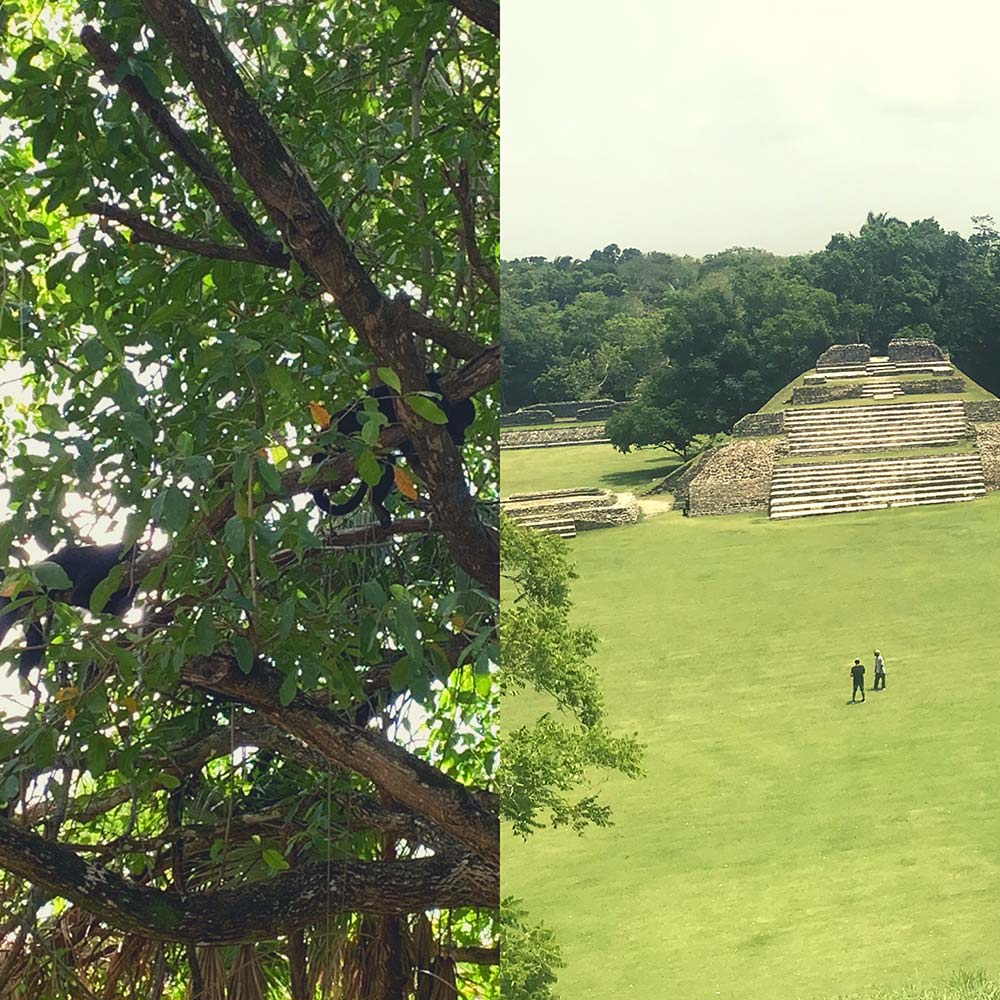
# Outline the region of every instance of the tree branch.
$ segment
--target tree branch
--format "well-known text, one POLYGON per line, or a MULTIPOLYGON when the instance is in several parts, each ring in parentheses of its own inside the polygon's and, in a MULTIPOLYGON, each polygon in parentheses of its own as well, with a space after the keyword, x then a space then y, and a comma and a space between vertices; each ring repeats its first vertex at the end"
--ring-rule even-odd
POLYGON ((435 857, 395 862, 334 862, 311 865, 237 888, 185 895, 140 886, 108 869, 87 862, 67 847, 44 839, 0 817, 0 867, 74 903, 120 929, 154 939, 192 944, 229 944, 271 939, 339 913, 406 914, 434 908, 469 906, 498 906, 498 866, 469 857, 435 857))
POLYGON ((452 0, 452 6, 461 12, 472 21, 498 38, 500 37, 500 8, 498 3, 493 0, 452 0))
POLYGON ((180 235, 147 222, 140 214, 122 207, 99 202, 86 202, 83 207, 90 213, 119 222, 131 229, 133 241, 170 247, 211 259, 231 260, 273 266, 272 262, 268 260, 257 251, 248 247, 217 244, 180 235))
POLYGON ((473 270, 494 294, 499 301, 500 293, 499 275, 484 261, 477 239, 475 228, 475 211, 471 193, 467 163, 463 159, 459 164, 457 177, 453 177, 448 168, 442 167, 442 172, 447 183, 452 187, 457 200, 462 223, 461 234, 461 242, 473 270))
POLYGON ((215 201, 223 215, 256 254, 254 261, 286 269, 291 261, 279 242, 268 237, 237 198, 230 186, 226 183, 213 164, 175 120, 162 102, 152 96, 139 78, 130 74, 121 75, 123 64, 106 39, 93 27, 85 25, 79 37, 96 63, 112 81, 120 79, 119 84, 157 128, 180 158, 193 172, 215 201))
MULTIPOLYGON (((143 7, 186 71, 207 112, 228 143, 236 167, 264 205, 294 255, 324 286, 345 318, 380 364, 395 369, 404 393, 426 391, 425 358, 407 332, 412 326, 413 314, 408 297, 402 294, 389 301, 371 280, 301 166, 292 157, 248 93, 224 49, 195 6, 186 0, 142 0, 143 7)), ((467 487, 460 456, 444 428, 424 420, 402 403, 397 404, 398 415, 425 471, 435 517, 456 562, 495 596, 499 595, 498 565, 499 551, 495 534, 482 525, 467 487)))
POLYGON ((217 655, 196 657, 182 668, 182 681, 190 686, 215 693, 253 707, 274 724, 294 736, 335 764, 369 779, 404 806, 424 816, 445 832, 490 861, 499 860, 499 828, 497 815, 482 805, 475 792, 376 732, 353 725, 301 692, 288 705, 282 706, 278 693, 284 676, 258 661, 249 675, 243 673, 232 658, 217 655))

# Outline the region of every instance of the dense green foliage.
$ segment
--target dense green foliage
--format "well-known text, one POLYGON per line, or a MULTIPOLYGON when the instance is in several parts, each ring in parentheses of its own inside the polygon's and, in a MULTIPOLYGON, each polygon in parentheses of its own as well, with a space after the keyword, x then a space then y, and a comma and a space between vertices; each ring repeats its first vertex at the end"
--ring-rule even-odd
POLYGON ((699 260, 608 246, 585 260, 528 258, 503 264, 504 410, 555 399, 610 397, 631 402, 607 424, 616 447, 659 445, 683 452, 697 435, 727 431, 739 417, 756 409, 833 343, 862 341, 882 354, 893 337, 929 337, 950 351, 954 360, 990 391, 1000 390, 1000 236, 989 217, 976 217, 974 234, 967 240, 930 219, 907 224, 895 218, 870 214, 858 234, 835 234, 821 252, 784 259, 759 250, 731 249, 699 260))
MULTIPOLYGON (((372 535, 366 507, 347 525, 318 517, 300 475, 316 448, 322 416, 358 399, 374 377, 399 379, 340 310, 342 301, 288 243, 289 227, 261 194, 269 181, 246 166, 265 138, 259 127, 243 147, 221 129, 193 75, 145 3, 21 2, 4 5, 0 61, 0 362, 4 377, 0 440, 0 567, 11 565, 14 543, 34 542, 33 556, 73 540, 134 540, 150 566, 139 601, 145 622, 93 619, 58 606, 55 643, 22 717, 7 717, 0 738, 0 800, 25 830, 81 851, 86 860, 153 891, 184 889, 206 895, 255 884, 265 899, 274 879, 309 866, 378 863, 378 871, 412 870, 423 834, 386 827, 401 798, 384 794, 377 771, 331 760, 281 714, 293 703, 328 735, 345 726, 383 735, 374 750, 431 769, 440 787, 489 793, 496 753, 495 606, 486 588, 461 569, 437 529, 428 530, 426 483, 415 507, 393 498, 399 534, 372 535), (157 100, 219 177, 185 159, 132 99, 138 88, 157 100), (266 718, 239 697, 199 688, 197 666, 212 659, 268 700, 266 718), (102 74, 80 36, 85 23, 99 28, 121 66, 102 74), (234 225, 218 189, 243 208, 244 225, 234 225)), ((404 288, 421 316, 431 315, 477 349, 497 337, 497 298, 489 280, 498 247, 498 41, 445 2, 332 2, 200 5, 246 91, 303 169, 375 288, 389 299, 404 288)), ((361 899, 353 912, 341 912, 336 881, 328 883, 327 918, 293 934, 257 933, 198 957, 173 934, 170 911, 148 906, 149 938, 91 916, 85 896, 43 908, 28 879, 5 874, 0 894, 5 949, 0 954, 0 996, 202 996, 197 969, 235 978, 245 958, 272 998, 326 995, 403 997, 414 991, 414 969, 385 970, 419 933, 440 969, 456 947, 493 945, 494 907, 420 905, 397 918, 361 899)), ((479 517, 496 520, 495 405, 486 389, 462 458, 479 517)), ((383 418, 375 413, 358 438, 334 442, 370 474, 383 418)), ((426 367, 453 373, 468 357, 408 333, 426 367)), ((463 965, 462 996, 496 996, 497 968, 463 965)), ((332 247, 332 225, 319 216, 314 227, 332 247)), ((441 416, 424 396, 412 410, 441 416)), ((237 983, 229 996, 264 996, 237 983)))

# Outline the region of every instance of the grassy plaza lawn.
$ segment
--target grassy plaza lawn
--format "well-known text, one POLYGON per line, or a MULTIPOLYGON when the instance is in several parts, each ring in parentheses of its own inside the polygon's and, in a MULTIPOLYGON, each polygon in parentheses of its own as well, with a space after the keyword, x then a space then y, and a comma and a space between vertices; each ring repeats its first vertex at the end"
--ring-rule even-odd
MULTIPOLYGON (((1000 495, 970 503, 776 522, 752 515, 691 519, 670 512, 632 526, 584 533, 569 544, 580 576, 574 585, 575 619, 596 629, 610 725, 619 732, 637 732, 647 745, 647 778, 602 780, 597 791, 614 808, 615 826, 578 836, 567 830, 543 831, 527 842, 505 840, 503 891, 524 897, 530 913, 555 931, 567 963, 556 988, 562 1000, 616 997, 646 1000, 817 1000, 916 983, 943 982, 957 969, 1000 970, 1000 631, 996 627, 1000 577, 1000 495), (871 680, 874 647, 886 656, 888 689, 851 706, 849 665, 860 656, 871 680)), ((517 452, 503 453, 505 494, 531 478, 517 452)), ((503 726, 510 728, 549 707, 521 698, 506 707, 503 726)), ((580 485, 598 484, 589 471, 580 485)))
POLYGON ((517 493, 581 487, 595 487, 620 492, 642 492, 661 480, 680 463, 680 459, 663 448, 634 450, 627 454, 616 451, 610 444, 587 444, 547 448, 517 449, 506 448, 501 451, 501 492, 504 497, 517 493))

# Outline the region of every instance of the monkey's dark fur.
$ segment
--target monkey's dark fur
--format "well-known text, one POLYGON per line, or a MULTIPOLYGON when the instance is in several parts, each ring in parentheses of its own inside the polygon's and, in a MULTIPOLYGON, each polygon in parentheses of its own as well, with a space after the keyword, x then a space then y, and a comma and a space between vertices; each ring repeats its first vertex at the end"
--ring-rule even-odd
MULTIPOLYGON (((376 485, 370 487, 364 481, 344 504, 332 504, 325 488, 311 491, 313 498, 319 508, 328 514, 339 516, 348 514, 357 509, 370 489, 370 503, 380 523, 387 528, 391 523, 391 518, 385 504, 394 486, 394 469, 397 459, 397 455, 390 454, 380 457, 382 476, 376 485)), ((464 443, 466 430, 475 420, 475 406, 470 398, 453 404, 444 395, 440 386, 441 374, 431 371, 426 377, 430 388, 442 397, 434 402, 447 416, 446 430, 458 448, 464 443)), ((332 415, 331 426, 339 433, 346 436, 359 433, 361 428, 360 414, 364 409, 363 401, 357 401, 332 415)), ((387 386, 379 386, 372 389, 367 395, 375 399, 381 412, 391 424, 397 422, 393 400, 396 394, 387 386)), ((398 448, 419 478, 425 478, 413 444, 405 438, 398 448)), ((312 464, 322 463, 327 457, 326 450, 313 455, 312 464)))
MULTIPOLYGON (((95 589, 109 574, 115 566, 131 557, 133 549, 123 553, 120 545, 90 546, 69 545, 47 557, 45 561, 59 565, 71 582, 71 589, 45 590, 46 596, 88 610, 95 589)), ((25 629, 25 645, 19 661, 19 674, 23 678, 43 663, 46 641, 42 622, 37 618, 31 617, 25 629)), ((21 605, 22 598, 38 595, 31 591, 21 591, 16 598, 20 606, 11 611, 6 610, 13 601, 9 596, 0 596, 0 642, 17 622, 28 617, 30 613, 30 602, 21 605)), ((138 588, 124 585, 110 596, 103 611, 120 618, 131 606, 138 588)), ((0 570, 0 581, 4 574, 0 570)))

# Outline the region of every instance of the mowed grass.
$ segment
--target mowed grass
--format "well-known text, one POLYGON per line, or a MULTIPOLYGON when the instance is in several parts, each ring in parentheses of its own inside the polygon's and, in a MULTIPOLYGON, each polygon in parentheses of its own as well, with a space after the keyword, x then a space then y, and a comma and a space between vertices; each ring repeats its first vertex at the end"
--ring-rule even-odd
MULTIPOLYGON (((581 578, 574 584, 575 619, 596 629, 610 724, 646 742, 648 776, 640 781, 601 777, 599 793, 614 808, 615 826, 578 835, 545 830, 526 842, 505 839, 502 891, 525 897, 531 913, 556 931, 567 961, 558 983, 562 1000, 623 996, 635 1000, 810 1000, 945 981, 955 969, 997 968, 1000 937, 1000 633, 995 626, 1000 580, 1000 495, 977 502, 772 523, 758 516, 689 519, 670 513, 624 528, 583 533, 569 544, 581 578), (867 665, 870 685, 874 647, 885 653, 889 688, 851 706, 849 667, 856 655, 867 665)), ((535 716, 542 706, 516 699, 504 710, 506 728, 535 716)))
POLYGON ((640 449, 623 455, 607 443, 537 449, 503 449, 501 456, 501 492, 504 497, 516 493, 585 487, 596 487, 617 491, 642 492, 661 480, 680 463, 680 459, 663 449, 640 449))

